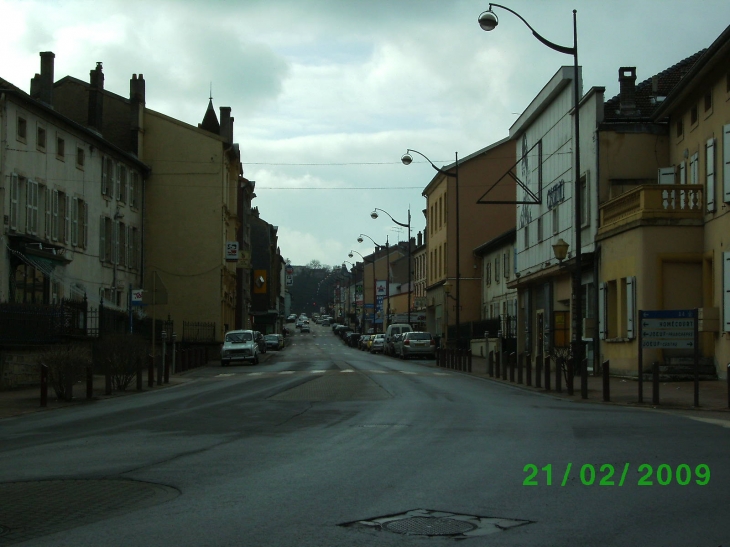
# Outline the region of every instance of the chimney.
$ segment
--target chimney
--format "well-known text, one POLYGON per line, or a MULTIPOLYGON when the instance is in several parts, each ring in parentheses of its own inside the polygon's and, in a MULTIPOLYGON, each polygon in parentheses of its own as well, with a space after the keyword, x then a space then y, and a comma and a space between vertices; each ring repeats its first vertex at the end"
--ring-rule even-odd
POLYGON ((411 237, 410 240, 410 244, 411 248, 414 248, 415 246, 416 239, 415 237, 411 237))
POLYGON ((130 80, 130 151, 141 159, 142 141, 142 137, 144 125, 145 91, 145 81, 142 74, 134 74, 130 80))
POLYGON ((232 144, 233 142, 233 125, 234 119, 231 115, 231 107, 219 107, 220 117, 220 136, 224 137, 227 143, 232 144))
POLYGON ((620 114, 631 115, 637 113, 636 104, 636 91, 635 87, 636 75, 636 67, 620 67, 619 72, 620 94, 619 98, 620 102, 620 114))
POLYGON ((88 108, 88 119, 87 124, 90 128, 94 129, 100 133, 102 132, 103 110, 103 100, 104 78, 101 62, 97 62, 95 69, 90 71, 90 82, 88 108))
POLYGON ((417 234, 417 246, 420 247, 423 245, 423 235, 421 231, 420 230, 417 234))
POLYGON ((40 52, 41 62, 40 85, 40 100, 49 106, 53 107, 53 95, 54 73, 54 63, 55 55, 52 51, 40 52))

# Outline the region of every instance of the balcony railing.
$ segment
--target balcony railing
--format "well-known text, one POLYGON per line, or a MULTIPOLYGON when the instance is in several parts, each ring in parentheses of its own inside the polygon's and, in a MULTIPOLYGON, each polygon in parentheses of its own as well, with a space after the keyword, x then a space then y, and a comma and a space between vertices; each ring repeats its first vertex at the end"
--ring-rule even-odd
POLYGON ((704 209, 704 187, 700 185, 660 185, 643 185, 612 199, 600 207, 600 223, 599 234, 632 222, 637 221, 656 219, 675 220, 693 219, 702 220, 704 209))

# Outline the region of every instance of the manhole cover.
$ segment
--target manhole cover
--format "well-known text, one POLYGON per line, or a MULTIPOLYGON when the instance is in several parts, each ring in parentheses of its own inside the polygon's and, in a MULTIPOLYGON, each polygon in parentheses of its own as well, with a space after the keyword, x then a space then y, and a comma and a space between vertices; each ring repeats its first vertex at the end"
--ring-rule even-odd
POLYGON ((384 526, 388 531, 409 535, 442 536, 447 536, 465 533, 473 530, 477 527, 469 522, 446 518, 416 517, 387 522, 384 526))

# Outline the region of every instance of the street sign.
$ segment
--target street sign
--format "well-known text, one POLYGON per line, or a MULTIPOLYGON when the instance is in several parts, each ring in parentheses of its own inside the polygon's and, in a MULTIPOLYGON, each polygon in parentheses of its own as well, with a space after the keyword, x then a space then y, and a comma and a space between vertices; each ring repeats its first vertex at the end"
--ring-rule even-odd
POLYGON ((641 311, 640 316, 640 322, 642 343, 641 348, 670 349, 691 349, 695 347, 695 329, 696 323, 695 310, 656 310, 652 311, 641 311))
POLYGON ((225 244, 225 260, 228 262, 237 262, 239 259, 239 245, 238 241, 227 241, 225 244))
POLYGON ((132 306, 139 306, 143 305, 143 295, 144 291, 141 289, 133 289, 132 292, 132 306))

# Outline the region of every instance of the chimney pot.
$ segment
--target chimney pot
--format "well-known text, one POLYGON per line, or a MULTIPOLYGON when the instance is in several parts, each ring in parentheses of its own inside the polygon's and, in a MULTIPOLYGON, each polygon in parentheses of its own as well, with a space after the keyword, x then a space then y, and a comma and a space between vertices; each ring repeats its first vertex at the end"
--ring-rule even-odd
POLYGON ((43 102, 52 107, 53 105, 54 64, 55 54, 49 51, 44 52, 40 52, 41 62, 41 71, 39 79, 40 80, 39 99, 43 102))
POLYGON ((621 67, 619 70, 620 96, 619 94, 620 108, 620 113, 629 115, 637 113, 636 104, 636 91, 635 87, 636 75, 636 67, 621 67))

